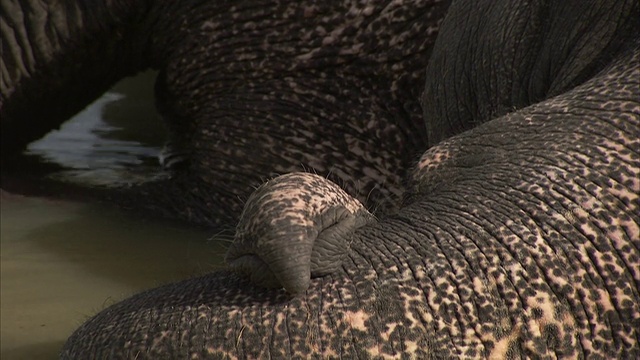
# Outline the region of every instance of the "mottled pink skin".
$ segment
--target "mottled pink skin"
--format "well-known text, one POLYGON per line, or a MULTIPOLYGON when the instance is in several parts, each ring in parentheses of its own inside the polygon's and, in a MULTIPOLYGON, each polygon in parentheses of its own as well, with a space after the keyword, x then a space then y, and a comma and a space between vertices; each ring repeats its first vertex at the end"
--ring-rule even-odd
POLYGON ((328 274, 337 269, 348 252, 352 234, 358 228, 373 220, 373 217, 359 201, 350 196, 334 183, 318 175, 307 173, 290 173, 275 178, 263 184, 249 197, 241 215, 233 242, 226 254, 226 260, 232 269, 250 278, 259 286, 282 288, 293 294, 299 294, 308 288, 311 277, 328 274))

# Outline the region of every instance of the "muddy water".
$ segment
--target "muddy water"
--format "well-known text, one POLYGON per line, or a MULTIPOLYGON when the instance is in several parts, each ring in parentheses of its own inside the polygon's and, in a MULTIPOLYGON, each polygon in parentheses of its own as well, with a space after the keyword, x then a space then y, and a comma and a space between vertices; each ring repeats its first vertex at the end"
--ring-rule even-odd
MULTIPOLYGON (((220 266, 226 244, 222 240, 214 239, 209 232, 171 223, 140 219, 95 205, 14 195, 3 192, 0 204, 0 356, 3 360, 18 359, 55 359, 66 338, 86 319, 108 305, 142 290, 210 271, 220 266)), ((131 118, 150 117, 151 101, 142 99, 150 97, 148 74, 140 81, 120 86, 120 91, 108 94, 84 112, 84 118, 77 119, 40 142, 31 145, 29 151, 43 158, 67 166, 67 171, 51 175, 74 181, 93 183, 136 181, 160 175, 156 158, 164 137, 161 127, 142 131, 143 136, 133 136, 119 121, 141 127, 158 126, 157 118, 134 123, 131 118), (110 112, 115 116, 106 121, 98 121, 110 112)))

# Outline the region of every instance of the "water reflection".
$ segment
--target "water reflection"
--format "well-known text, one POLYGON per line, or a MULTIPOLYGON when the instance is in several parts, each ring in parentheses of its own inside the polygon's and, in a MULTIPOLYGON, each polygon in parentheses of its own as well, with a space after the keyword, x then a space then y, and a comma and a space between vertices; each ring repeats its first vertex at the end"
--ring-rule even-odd
POLYGON ((166 137, 166 131, 153 105, 153 81, 156 73, 148 72, 134 78, 125 79, 64 124, 57 130, 53 130, 43 138, 29 145, 25 154, 38 156, 44 161, 57 164, 67 169, 51 175, 57 179, 81 183, 87 185, 115 186, 152 180, 169 176, 159 165, 158 157, 166 137))

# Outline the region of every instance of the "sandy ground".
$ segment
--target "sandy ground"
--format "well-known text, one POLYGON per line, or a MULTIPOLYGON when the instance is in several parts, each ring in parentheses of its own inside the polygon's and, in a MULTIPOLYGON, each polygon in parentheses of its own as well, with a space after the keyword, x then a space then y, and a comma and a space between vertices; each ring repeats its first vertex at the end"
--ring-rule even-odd
POLYGON ((210 240, 212 234, 175 225, 127 218, 124 214, 90 205, 25 197, 2 193, 0 209, 0 336, 0 356, 3 360, 20 359, 55 359, 66 338, 86 319, 107 306, 139 291, 206 272, 220 266, 224 252, 224 243, 219 240, 210 240))

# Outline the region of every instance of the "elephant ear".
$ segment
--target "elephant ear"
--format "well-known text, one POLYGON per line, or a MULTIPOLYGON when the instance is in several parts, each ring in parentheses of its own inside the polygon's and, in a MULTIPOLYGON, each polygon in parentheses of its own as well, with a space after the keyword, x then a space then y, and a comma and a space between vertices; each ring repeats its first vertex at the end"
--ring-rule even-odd
POLYGON ((248 278, 256 285, 271 288, 283 288, 291 294, 298 294, 306 291, 312 277, 324 276, 338 269, 348 250, 352 234, 359 227, 373 220, 373 216, 356 200, 350 197, 336 185, 327 180, 316 175, 303 173, 295 173, 282 176, 264 184, 253 193, 247 202, 237 227, 234 240, 226 255, 226 260, 232 270, 248 278))

